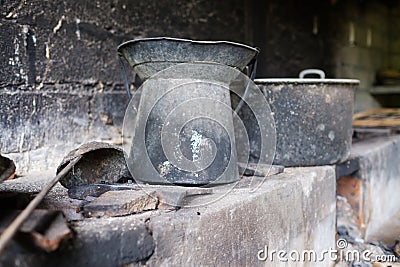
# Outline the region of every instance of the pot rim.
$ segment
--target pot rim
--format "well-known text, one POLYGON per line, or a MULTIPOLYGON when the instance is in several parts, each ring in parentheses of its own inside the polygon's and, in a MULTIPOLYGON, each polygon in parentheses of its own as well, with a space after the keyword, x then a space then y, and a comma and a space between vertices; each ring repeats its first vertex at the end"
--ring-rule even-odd
POLYGON ((228 44, 241 47, 246 48, 255 52, 256 52, 256 56, 260 51, 258 48, 249 46, 241 43, 239 43, 228 41, 208 41, 194 40, 177 38, 169 37, 151 37, 149 38, 140 38, 131 40, 124 42, 117 47, 118 52, 119 51, 125 46, 131 43, 145 42, 150 41, 161 41, 159 40, 173 41, 184 42, 198 44, 206 44, 204 45, 213 44, 228 44))
POLYGON ((342 84, 359 85, 360 81, 357 79, 322 79, 314 78, 316 79, 308 78, 302 78, 304 79, 296 78, 258 78, 253 81, 257 84, 342 84))

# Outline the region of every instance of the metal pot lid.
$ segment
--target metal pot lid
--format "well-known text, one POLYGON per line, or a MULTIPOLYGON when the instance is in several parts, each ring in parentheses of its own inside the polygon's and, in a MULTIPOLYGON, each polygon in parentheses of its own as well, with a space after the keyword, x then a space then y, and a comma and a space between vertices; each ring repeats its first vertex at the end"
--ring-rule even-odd
POLYGON ((255 79, 255 84, 344 84, 357 85, 361 82, 356 79, 326 79, 325 74, 322 70, 316 69, 307 69, 300 72, 299 78, 263 78, 255 79), (305 76, 310 74, 319 75, 321 78, 305 78, 305 76))

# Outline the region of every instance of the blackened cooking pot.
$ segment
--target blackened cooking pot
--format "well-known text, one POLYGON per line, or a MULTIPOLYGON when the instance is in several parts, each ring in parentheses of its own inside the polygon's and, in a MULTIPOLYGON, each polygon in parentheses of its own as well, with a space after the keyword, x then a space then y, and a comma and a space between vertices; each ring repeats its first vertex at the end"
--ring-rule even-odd
MULTIPOLYGON (((352 122, 354 95, 355 90, 360 80, 348 79, 325 79, 325 74, 320 70, 306 70, 301 72, 299 79, 256 79, 255 83, 259 86, 270 106, 276 125, 276 152, 274 163, 286 166, 308 166, 334 164, 346 160, 350 153, 352 134, 352 122), (309 79, 303 77, 311 73, 318 74, 321 79, 309 79)), ((253 155, 258 151, 252 151, 253 154, 251 158, 256 159, 258 155, 253 155)))

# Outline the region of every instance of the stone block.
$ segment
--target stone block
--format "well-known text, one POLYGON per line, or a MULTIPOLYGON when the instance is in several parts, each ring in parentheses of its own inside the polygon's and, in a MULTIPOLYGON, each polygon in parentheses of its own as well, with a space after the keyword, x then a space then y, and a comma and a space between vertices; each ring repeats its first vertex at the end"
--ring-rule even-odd
MULTIPOLYGON (((170 265, 178 266, 189 265, 218 265, 277 266, 282 263, 275 259, 272 263, 270 258, 265 261, 259 261, 256 254, 267 246, 271 250, 295 250, 314 249, 319 253, 324 249, 335 249, 335 220, 336 216, 335 185, 335 175, 332 167, 317 167, 313 168, 298 168, 286 169, 285 173, 268 178, 255 192, 250 193, 246 190, 234 190, 220 200, 202 207, 187 209, 181 209, 174 214, 165 214, 161 217, 151 218, 149 226, 157 243, 154 255, 145 263, 149 266, 170 265)), ((321 266, 321 262, 310 262, 309 266, 321 266)), ((333 262, 327 260, 323 264, 327 266, 332 266, 333 262)))
POLYGON ((377 138, 354 144, 351 154, 351 158, 358 158, 360 165, 360 169, 357 175, 362 179, 363 194, 362 197, 363 217, 362 219, 366 227, 365 238, 368 241, 382 241, 389 245, 393 244, 400 234, 400 229, 397 223, 399 220, 400 209, 397 198, 400 187, 400 166, 397 162, 399 158, 400 146, 400 137, 398 136, 383 138, 377 138))

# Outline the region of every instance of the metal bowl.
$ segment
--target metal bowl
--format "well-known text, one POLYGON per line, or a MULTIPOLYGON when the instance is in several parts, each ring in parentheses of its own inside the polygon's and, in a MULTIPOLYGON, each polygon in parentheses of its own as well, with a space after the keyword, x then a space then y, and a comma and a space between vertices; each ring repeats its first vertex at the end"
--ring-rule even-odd
POLYGON ((119 55, 125 58, 132 67, 141 80, 144 81, 159 71, 180 63, 207 62, 217 63, 227 65, 242 70, 257 56, 259 50, 249 46, 237 43, 225 41, 194 41, 192 40, 161 37, 157 38, 147 38, 128 41, 122 44, 118 48, 119 55))

